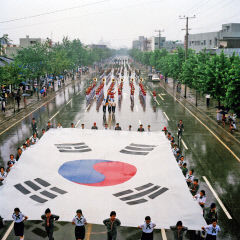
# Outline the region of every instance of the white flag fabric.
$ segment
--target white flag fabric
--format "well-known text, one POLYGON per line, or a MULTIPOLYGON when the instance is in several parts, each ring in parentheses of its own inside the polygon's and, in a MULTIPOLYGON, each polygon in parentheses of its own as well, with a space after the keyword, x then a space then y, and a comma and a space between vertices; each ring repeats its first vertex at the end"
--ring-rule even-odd
POLYGON ((6 219, 10 219, 14 208, 18 206, 24 214, 29 216, 29 220, 38 220, 46 208, 50 208, 52 212, 60 216, 61 221, 71 221, 77 209, 82 209, 84 215, 89 223, 102 224, 103 219, 107 218, 112 210, 117 211, 117 216, 121 221, 123 226, 130 226, 135 227, 144 220, 145 216, 151 216, 152 220, 157 224, 157 228, 164 228, 168 229, 170 225, 175 225, 180 219, 189 229, 197 230, 206 224, 202 214, 202 210, 189 191, 183 175, 173 155, 169 142, 163 132, 134 132, 103 130, 57 129, 51 129, 34 145, 24 152, 9 174, 3 186, 0 187, 0 215, 6 219))

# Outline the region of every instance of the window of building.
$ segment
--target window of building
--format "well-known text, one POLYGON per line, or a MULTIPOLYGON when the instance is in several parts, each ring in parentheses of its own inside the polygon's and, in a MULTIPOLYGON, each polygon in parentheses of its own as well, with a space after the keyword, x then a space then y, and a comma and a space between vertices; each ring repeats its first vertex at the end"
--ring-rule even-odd
POLYGON ((36 44, 36 41, 30 41, 30 44, 36 44))
POLYGON ((206 45, 206 40, 204 40, 203 43, 203 45, 206 45))
POLYGON ((212 45, 212 40, 209 40, 209 45, 212 45))

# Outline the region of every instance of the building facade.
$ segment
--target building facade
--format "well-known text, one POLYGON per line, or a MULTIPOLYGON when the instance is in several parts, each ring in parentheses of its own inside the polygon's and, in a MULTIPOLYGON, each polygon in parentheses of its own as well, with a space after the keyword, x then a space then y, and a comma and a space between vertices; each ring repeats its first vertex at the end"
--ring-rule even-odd
POLYGON ((189 47, 197 52, 201 51, 205 49, 209 50, 213 49, 226 48, 240 48, 240 23, 231 23, 227 24, 223 24, 221 29, 220 31, 203 33, 195 34, 190 34, 189 37, 189 47))

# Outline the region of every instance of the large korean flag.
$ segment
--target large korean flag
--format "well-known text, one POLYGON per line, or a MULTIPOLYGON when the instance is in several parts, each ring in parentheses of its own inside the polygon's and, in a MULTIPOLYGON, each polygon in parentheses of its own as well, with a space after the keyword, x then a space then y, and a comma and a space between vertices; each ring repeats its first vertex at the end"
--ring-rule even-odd
POLYGON ((200 229, 205 223, 202 214, 202 210, 190 193, 182 173, 177 164, 172 152, 168 141, 162 132, 145 133, 103 130, 59 129, 51 129, 42 137, 38 143, 23 153, 19 161, 10 172, 5 183, 0 189, 0 213, 6 219, 10 219, 14 207, 19 207, 31 220, 37 220, 46 208, 50 208, 54 213, 59 214, 62 221, 71 221, 77 209, 81 208, 89 223, 102 224, 103 219, 109 216, 110 211, 115 210, 123 226, 135 226, 143 221, 148 214, 159 228, 167 228, 182 219, 184 225, 194 230, 200 229))

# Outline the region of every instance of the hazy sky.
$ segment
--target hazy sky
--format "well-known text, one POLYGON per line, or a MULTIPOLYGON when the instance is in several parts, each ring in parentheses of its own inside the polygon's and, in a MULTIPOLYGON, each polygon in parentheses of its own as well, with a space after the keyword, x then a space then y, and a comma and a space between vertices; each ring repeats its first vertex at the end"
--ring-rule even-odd
POLYGON ((192 33, 220 30, 222 23, 240 22, 240 0, 0 0, 0 22, 18 18, 31 16, 39 14, 68 8, 72 8, 65 11, 60 11, 55 13, 27 19, 5 23, 0 23, 0 35, 7 33, 14 43, 19 44, 19 38, 27 36, 45 38, 52 37, 55 42, 61 40, 63 36, 69 36, 70 39, 78 38, 85 44, 104 42, 109 44, 113 47, 131 47, 132 41, 141 35, 150 37, 158 34, 153 31, 160 29, 164 29, 163 35, 169 40, 183 40, 184 32, 180 29, 185 28, 185 21, 178 19, 180 15, 186 15, 191 16, 196 15, 196 19, 190 20, 189 25, 192 33))

